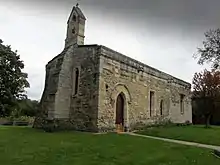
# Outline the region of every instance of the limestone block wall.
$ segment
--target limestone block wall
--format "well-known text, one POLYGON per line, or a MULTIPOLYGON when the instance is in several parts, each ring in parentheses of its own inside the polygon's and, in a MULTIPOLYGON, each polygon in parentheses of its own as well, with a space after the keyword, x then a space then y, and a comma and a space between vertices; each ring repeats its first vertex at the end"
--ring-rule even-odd
POLYGON ((166 74, 123 55, 108 48, 101 46, 101 53, 100 61, 99 96, 98 119, 98 126, 100 130, 107 129, 115 130, 116 104, 116 100, 118 95, 122 92, 124 94, 125 104, 124 113, 125 124, 128 128, 133 129, 140 124, 148 124, 164 118, 170 119, 175 122, 184 122, 187 120, 191 121, 191 113, 190 84, 166 74), (181 93, 185 95, 184 104, 184 114, 180 113, 180 106, 176 103, 179 99, 181 93), (150 91, 154 91, 154 105, 150 115, 150 91), (160 105, 161 100, 163 101, 162 116, 161 114, 160 105))
POLYGON ((191 94, 190 90, 187 90, 183 88, 183 87, 176 84, 173 84, 171 101, 170 114, 171 120, 176 123, 183 123, 187 121, 193 122, 192 121, 192 107, 191 94), (180 110, 180 97, 179 93, 184 94, 185 96, 183 100, 184 103, 183 114, 180 110))
POLYGON ((48 119, 52 127, 55 127, 59 129, 69 129, 85 131, 97 131, 97 119, 98 97, 98 89, 99 83, 98 79, 99 75, 99 52, 97 45, 92 45, 80 46, 75 45, 68 47, 66 47, 62 53, 54 58, 47 64, 45 86, 41 101, 41 108, 35 121, 34 127, 37 128, 47 127, 48 123, 48 119), (79 70, 78 85, 77 93, 74 92, 75 88, 76 77, 75 72, 76 68, 79 70))
MULTIPOLYGON (((81 45, 76 49, 75 56, 73 56, 73 59, 72 64, 73 68, 72 69, 78 68, 79 70, 79 74, 78 91, 76 95, 73 92, 71 96, 70 113, 70 121, 74 126, 77 130, 96 131, 97 131, 97 119, 98 97, 98 92, 99 80, 98 82, 99 74, 99 51, 97 45, 81 45)), ((75 86, 74 81, 74 72, 73 75, 73 87, 75 86)))
POLYGON ((58 89, 59 77, 62 66, 63 60, 65 54, 68 49, 64 49, 61 53, 55 57, 50 61, 48 63, 46 66, 46 70, 45 83, 43 92, 40 103, 41 107, 39 110, 39 111, 35 120, 34 126, 37 127, 41 128, 43 125, 44 120, 50 118, 48 119, 53 119, 55 116, 55 104, 56 94, 58 89))
MULTIPOLYGON (((59 119, 68 119, 69 117, 69 112, 71 100, 72 82, 72 75, 73 69, 72 71, 73 66, 73 62, 75 55, 76 57, 75 50, 77 47, 75 44, 74 46, 70 46, 67 51, 66 51, 64 56, 62 59, 62 63, 60 65, 61 68, 59 74, 59 80, 56 94, 55 101, 55 107, 54 118, 59 119)), ((60 60, 60 59, 61 58, 57 59, 60 60)))
POLYGON ((121 92, 125 101, 124 108, 124 122, 125 126, 132 130, 139 125, 153 123, 161 119, 169 119, 174 122, 181 123, 187 121, 192 121, 192 114, 190 90, 191 86, 190 84, 153 68, 135 60, 121 54, 103 46, 93 45, 85 45, 75 46, 77 45, 64 48, 64 51, 49 62, 46 67, 46 75, 45 86, 41 101, 41 109, 35 121, 35 127, 39 128, 43 126, 43 122, 48 119, 53 120, 53 125, 57 125, 61 129, 70 129, 95 132, 105 130, 115 130, 116 106, 117 97, 121 92), (154 92, 153 103, 152 109, 150 111, 150 92, 154 92), (183 102, 184 110, 180 111, 180 94, 184 96, 183 102), (76 80, 76 70, 79 71, 77 91, 75 94, 76 80))

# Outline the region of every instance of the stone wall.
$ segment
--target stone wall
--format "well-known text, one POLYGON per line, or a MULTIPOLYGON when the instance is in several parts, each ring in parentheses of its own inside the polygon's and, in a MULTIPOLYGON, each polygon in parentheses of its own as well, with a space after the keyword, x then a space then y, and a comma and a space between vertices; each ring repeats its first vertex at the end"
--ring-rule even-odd
POLYGON ((116 101, 118 94, 123 93, 125 101, 125 126, 131 129, 135 129, 136 125, 152 123, 160 119, 169 119, 175 122, 184 122, 187 120, 192 121, 191 112, 190 84, 153 68, 105 47, 101 46, 100 69, 99 103, 98 124, 99 130, 104 130, 108 129, 113 130, 115 129, 116 105, 116 101), (155 95, 154 100, 154 106, 150 117, 150 110, 149 99, 150 91, 154 91, 155 95), (184 102, 184 113, 181 115, 179 102, 181 93, 185 95, 184 102), (162 116, 160 110, 160 103, 163 99, 163 105, 162 116))
POLYGON ((46 66, 46 70, 45 83, 43 92, 40 103, 40 108, 37 114, 36 118, 34 122, 34 127, 37 128, 42 128, 44 125, 45 120, 49 119, 53 119, 55 115, 55 103, 56 95, 58 88, 59 77, 64 56, 65 55, 68 48, 65 48, 60 54, 55 57, 50 61, 48 63, 46 66))
POLYGON ((65 48, 63 52, 48 63, 46 67, 46 75, 45 86, 41 101, 41 108, 35 121, 34 128, 45 128, 52 127, 56 129, 69 129, 85 131, 97 131, 97 118, 98 96, 98 87, 99 83, 98 79, 99 75, 99 60, 98 49, 97 45, 78 46, 74 45, 67 48, 65 48), (79 81, 78 90, 77 94, 74 93, 75 81, 76 78, 74 73, 76 68, 79 69, 79 81))
POLYGON ((84 45, 78 46, 74 45, 64 49, 64 51, 49 62, 46 67, 46 74, 45 87, 41 101, 41 109, 36 118, 34 128, 51 127, 58 129, 68 129, 86 131, 111 131, 115 129, 116 107, 116 100, 118 95, 122 93, 125 103, 124 113, 125 126, 132 130, 140 125, 144 125, 155 122, 162 119, 169 119, 174 122, 181 123, 187 121, 192 121, 191 103, 190 92, 191 85, 188 83, 153 68, 139 62, 103 46, 93 45, 84 45), (154 91, 154 105, 150 114, 150 91, 154 91), (184 110, 182 114, 180 110, 180 94, 185 95, 184 100, 184 110), (75 72, 77 68, 79 71, 79 80, 77 93, 74 92, 76 84, 76 76, 75 72), (161 101, 163 101, 162 112, 161 116, 161 101))
POLYGON ((78 95, 72 95, 71 105, 70 110, 70 118, 71 122, 75 125, 76 129, 78 130, 97 131, 97 118, 98 96, 98 89, 99 83, 98 79, 99 75, 99 51, 97 45, 87 45, 83 46, 83 45, 78 47, 78 49, 76 49, 76 56, 74 56, 73 61, 73 66, 79 68, 80 72, 79 81, 79 90, 77 94, 78 95))

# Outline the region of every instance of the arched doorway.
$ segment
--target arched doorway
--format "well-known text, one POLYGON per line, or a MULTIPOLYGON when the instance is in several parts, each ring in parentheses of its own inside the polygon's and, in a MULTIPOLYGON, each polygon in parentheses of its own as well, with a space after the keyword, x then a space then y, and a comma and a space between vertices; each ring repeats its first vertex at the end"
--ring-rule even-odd
POLYGON ((117 98, 116 105, 116 123, 115 121, 117 132, 123 132, 124 130, 124 105, 125 101, 122 93, 120 93, 117 98))
POLYGON ((130 127, 129 120, 129 105, 131 104, 132 100, 132 98, 128 88, 125 84, 119 83, 115 85, 114 89, 111 94, 111 100, 112 106, 114 109, 114 121, 112 121, 112 124, 116 126, 116 131, 119 125, 121 124, 115 125, 117 123, 116 120, 117 118, 120 122, 120 118, 118 114, 117 113, 117 109, 119 109, 124 110, 120 113, 122 113, 121 117, 122 121, 121 123, 122 127, 120 131, 130 132, 129 131, 130 127), (120 101, 122 102, 121 106, 119 105, 120 101))

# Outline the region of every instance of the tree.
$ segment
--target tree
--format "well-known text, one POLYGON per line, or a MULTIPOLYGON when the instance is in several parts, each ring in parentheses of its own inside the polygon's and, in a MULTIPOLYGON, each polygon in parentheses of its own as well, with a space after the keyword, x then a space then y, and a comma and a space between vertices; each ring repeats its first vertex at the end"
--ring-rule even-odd
POLYGON ((27 98, 20 100, 18 102, 18 107, 20 112, 19 116, 29 116, 34 117, 36 114, 39 107, 39 102, 35 100, 25 99, 27 98))
POLYGON ((218 104, 220 93, 220 71, 213 70, 209 71, 205 69, 204 71, 199 73, 195 73, 193 80, 193 93, 194 97, 200 98, 202 101, 203 105, 201 109, 202 113, 205 115, 206 121, 206 126, 208 127, 210 124, 210 120, 211 116, 215 113, 216 110, 218 110, 215 105, 217 102, 218 104))
POLYGON ((17 51, 12 51, 10 46, 8 45, 3 45, 3 42, 0 38, 0 116, 6 116, 10 115, 11 109, 12 111, 13 106, 16 106, 16 100, 19 99, 26 97, 27 96, 23 93, 25 92, 25 88, 29 87, 29 84, 27 80, 27 74, 21 71, 24 67, 24 63, 20 60, 20 56, 17 53, 17 51))
POLYGON ((203 41, 203 46, 202 48, 198 48, 198 50, 197 54, 194 55, 195 58, 199 58, 198 63, 198 64, 202 65, 206 62, 207 63, 211 63, 212 67, 216 69, 217 68, 219 67, 220 61, 220 30, 219 28, 217 29, 212 29, 206 32, 205 33, 205 41, 203 41))

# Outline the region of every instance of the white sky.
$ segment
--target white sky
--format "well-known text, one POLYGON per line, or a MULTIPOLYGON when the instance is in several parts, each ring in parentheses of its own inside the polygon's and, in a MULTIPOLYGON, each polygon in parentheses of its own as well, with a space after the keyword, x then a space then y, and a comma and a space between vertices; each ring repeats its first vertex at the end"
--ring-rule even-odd
MULTIPOLYGON (((162 18, 159 24, 157 18, 151 17, 141 20, 126 21, 126 17, 117 17, 117 15, 113 13, 109 13, 105 15, 100 12, 94 12, 87 6, 81 6, 82 11, 84 12, 87 18, 85 40, 85 44, 97 44, 104 45, 108 47, 163 71, 174 76, 182 79, 191 83, 194 73, 201 70, 203 67, 197 65, 197 61, 192 58, 193 53, 195 53, 198 46, 201 45, 203 39, 203 33, 210 27, 206 26, 200 27, 196 33, 194 34, 196 26, 192 30, 187 26, 182 28, 168 22, 164 23, 162 18)), ((10 3, 0 3, 0 37, 4 42, 4 44, 8 44, 21 55, 21 59, 24 61, 25 67, 24 71, 28 73, 29 77, 28 79, 31 87, 27 91, 29 98, 39 100, 43 91, 45 76, 45 66, 47 62, 62 51, 66 34, 66 23, 71 10, 72 6, 68 6, 58 11, 52 10, 40 10, 32 8, 14 6, 10 3)))

